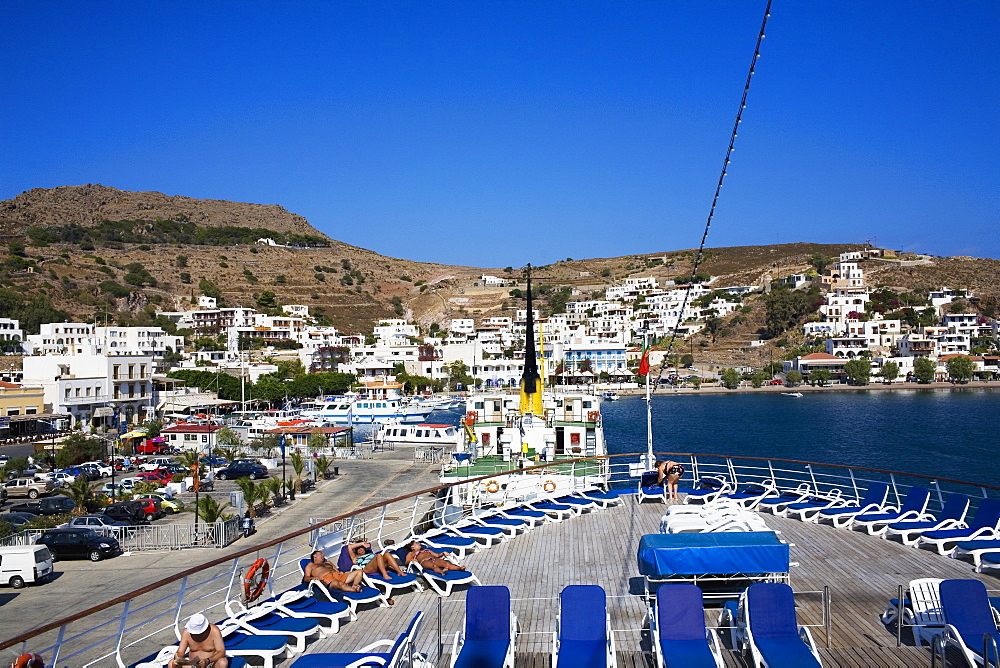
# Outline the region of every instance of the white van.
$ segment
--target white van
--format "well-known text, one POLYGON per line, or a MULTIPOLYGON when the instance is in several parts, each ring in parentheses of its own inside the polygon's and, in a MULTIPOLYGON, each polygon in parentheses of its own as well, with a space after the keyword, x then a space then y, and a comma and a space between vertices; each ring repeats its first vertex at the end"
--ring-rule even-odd
POLYGON ((51 554, 45 545, 28 545, 25 546, 0 547, 0 584, 9 585, 16 589, 23 588, 27 583, 40 582, 49 577, 53 571, 53 562, 51 554))

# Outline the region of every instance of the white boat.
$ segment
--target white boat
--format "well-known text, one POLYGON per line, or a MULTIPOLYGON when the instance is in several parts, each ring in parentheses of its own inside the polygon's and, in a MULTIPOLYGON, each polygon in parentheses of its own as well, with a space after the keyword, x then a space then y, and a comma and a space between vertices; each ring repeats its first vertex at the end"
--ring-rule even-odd
POLYGON ((336 424, 372 424, 395 420, 403 422, 421 422, 432 412, 433 408, 419 405, 410 405, 399 392, 401 384, 383 384, 376 387, 370 387, 364 394, 348 394, 344 396, 317 400, 308 404, 303 404, 302 416, 321 422, 336 424))
POLYGON ((620 397, 616 392, 612 391, 603 392, 601 396, 603 400, 608 401, 617 401, 620 397))
POLYGON ((781 394, 784 396, 788 396, 793 397, 800 398, 804 396, 801 392, 782 392, 781 394))
POLYGON ((421 423, 417 424, 406 424, 396 421, 391 421, 379 425, 372 437, 373 442, 377 445, 393 447, 399 445, 404 445, 446 448, 452 452, 462 444, 463 436, 461 430, 454 425, 421 423))

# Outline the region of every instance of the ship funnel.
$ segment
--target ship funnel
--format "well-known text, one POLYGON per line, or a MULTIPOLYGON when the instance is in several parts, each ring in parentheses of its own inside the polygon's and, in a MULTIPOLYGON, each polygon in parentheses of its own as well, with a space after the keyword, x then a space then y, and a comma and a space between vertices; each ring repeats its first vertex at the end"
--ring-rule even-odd
POLYGON ((521 414, 531 413, 539 416, 543 416, 541 381, 537 363, 532 299, 531 282, 531 267, 529 263, 526 270, 527 285, 526 294, 526 304, 527 308, 525 341, 524 364, 521 382, 521 389, 519 410, 521 414))

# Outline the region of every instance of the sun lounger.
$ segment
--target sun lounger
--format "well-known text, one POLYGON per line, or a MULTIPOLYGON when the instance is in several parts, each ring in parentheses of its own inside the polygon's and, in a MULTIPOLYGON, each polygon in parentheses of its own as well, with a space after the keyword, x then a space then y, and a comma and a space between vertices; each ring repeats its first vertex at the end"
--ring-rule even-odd
POLYGON ((410 539, 419 541, 426 544, 436 550, 441 550, 445 549, 453 551, 461 560, 478 549, 481 545, 475 538, 460 536, 452 532, 438 529, 422 535, 413 535, 410 539))
POLYGON ((657 482, 659 476, 657 470, 645 472, 641 474, 638 486, 636 501, 640 504, 647 499, 652 499, 663 503, 667 503, 667 492, 665 484, 657 482))
MULTIPOLYGON (((286 617, 305 619, 314 619, 322 625, 320 629, 322 637, 338 632, 341 622, 351 618, 350 607, 345 603, 337 601, 321 601, 310 596, 308 590, 300 588, 294 588, 278 596, 260 602, 254 609, 268 609, 286 617)), ((227 601, 226 608, 231 616, 247 613, 248 609, 240 601, 227 601)))
MULTIPOLYGON (((481 581, 469 570, 450 570, 443 573, 438 573, 429 568, 425 568, 414 559, 407 565, 407 570, 420 575, 430 588, 443 597, 449 596, 455 587, 466 584, 473 585, 482 585, 481 581)), ((406 564, 407 549, 405 546, 393 551, 399 563, 406 564)), ((447 559, 454 563, 454 559, 447 559)))
POLYGON ((777 494, 777 487, 772 479, 767 479, 759 483, 750 483, 746 485, 734 492, 723 493, 717 497, 716 501, 727 500, 738 504, 746 509, 754 509, 758 503, 765 499, 777 494))
POLYGON ((952 493, 948 498, 939 517, 913 521, 895 522, 887 526, 882 538, 899 537, 904 545, 915 545, 922 532, 964 526, 964 522, 970 503, 970 499, 966 494, 952 493))
POLYGON ((530 501, 525 504, 528 508, 546 513, 551 520, 559 522, 581 514, 582 509, 574 505, 557 503, 550 500, 544 499, 530 501))
POLYGON ((1000 632, 995 615, 988 598, 985 585, 977 579, 944 580, 940 585, 941 602, 946 623, 943 638, 946 646, 954 647, 962 652, 970 666, 984 663, 984 659, 989 661, 991 665, 997 665, 1000 661, 998 650, 1000 643, 1000 632))
POLYGON ((1000 539, 979 539, 981 540, 962 541, 957 543, 950 556, 954 558, 960 558, 966 555, 971 556, 974 564, 977 568, 981 565, 984 555, 992 554, 1000 554, 1000 539))
POLYGON ((579 496, 596 501, 601 508, 607 508, 621 504, 622 500, 622 494, 617 490, 606 490, 593 489, 575 493, 579 496))
POLYGON ((756 510, 761 511, 768 511, 775 513, 779 510, 783 510, 785 506, 791 503, 807 501, 811 494, 811 486, 807 483, 802 483, 794 489, 786 489, 774 494, 768 495, 757 501, 756 506, 756 510))
POLYGON ((703 596, 700 588, 693 584, 681 583, 668 583, 660 586, 656 592, 656 604, 647 614, 650 625, 651 640, 656 659, 657 668, 720 668, 724 666, 721 649, 717 635, 705 626, 703 596))
POLYGON ((937 578, 926 578, 909 581, 905 601, 891 600, 882 617, 883 623, 888 625, 899 622, 900 611, 902 611, 902 624, 911 628, 914 641, 918 646, 926 643, 931 644, 933 637, 941 633, 945 623, 940 601, 939 586, 942 580, 937 578))
POLYGON ((517 636, 517 621, 512 611, 509 590, 506 586, 482 586, 469 589, 466 598, 466 612, 463 630, 456 633, 452 648, 451 668, 513 668, 517 636))
MULTIPOLYGON (((130 668, 167 668, 169 661, 175 657, 178 645, 171 646, 162 648, 160 651, 141 660, 131 665, 130 668)), ((229 668, 247 668, 247 661, 242 657, 233 657, 226 655, 229 663, 229 668)), ((123 666, 126 664, 117 657, 119 660, 119 665, 123 666)))
POLYGON ((750 657, 756 668, 806 668, 821 665, 818 653, 808 628, 797 625, 793 591, 786 583, 756 583, 747 588, 737 606, 727 602, 720 625, 734 629, 734 646, 739 645, 750 657))
POLYGON ((846 500, 842 498, 842 493, 840 489, 833 489, 829 493, 813 495, 804 501, 787 504, 783 507, 776 507, 773 512, 780 517, 797 518, 803 521, 815 522, 815 516, 823 509, 839 507, 846 504, 846 500))
MULTIPOLYGON (((313 580, 305 586, 310 593, 321 600, 331 602, 342 602, 349 607, 351 620, 356 620, 359 606, 369 603, 375 603, 382 607, 389 607, 386 598, 380 590, 369 586, 362 586, 361 592, 352 592, 329 588, 323 583, 318 580, 313 580)), ((299 559, 299 565, 303 575, 310 559, 299 559)))
POLYGON ((695 488, 679 488, 677 493, 685 495, 684 503, 689 504, 703 504, 708 503, 718 498, 722 494, 734 492, 735 490, 724 477, 713 475, 705 475, 698 480, 699 486, 695 488))
POLYGON ((980 504, 972 521, 965 527, 928 531, 922 533, 915 544, 918 548, 924 545, 932 545, 941 555, 947 555, 957 542, 981 539, 992 539, 1000 537, 998 530, 1000 526, 1000 499, 986 498, 981 500, 980 504))
POLYGON ((851 502, 839 507, 821 509, 810 518, 818 522, 830 521, 836 528, 849 528, 853 520, 857 515, 871 513, 883 513, 887 511, 886 502, 889 490, 889 485, 882 482, 872 482, 866 490, 864 496, 858 504, 851 502))
POLYGON ((260 659, 263 663, 263 668, 274 668, 276 658, 289 652, 286 637, 278 635, 262 635, 248 632, 236 624, 228 621, 218 625, 220 629, 226 649, 227 656, 260 659))
POLYGON ((539 526, 549 521, 549 515, 542 511, 533 509, 520 505, 504 506, 489 509, 494 511, 499 515, 506 518, 522 520, 528 523, 529 527, 533 528, 539 526))
MULTIPOLYGON (((401 576, 389 570, 387 578, 378 573, 364 573, 363 577, 366 584, 381 591, 387 600, 392 598, 397 591, 404 591, 410 589, 417 591, 424 591, 416 575, 407 572, 401 576)), ((349 556, 349 546, 343 545, 338 562, 338 568, 343 572, 357 568, 349 556)))
MULTIPOLYGON (((315 653, 299 657, 291 664, 291 668, 359 668, 363 666, 379 666, 383 668, 401 668, 409 665, 408 660, 422 620, 423 612, 416 612, 407 629, 394 640, 381 640, 352 653, 315 653)), ((414 659, 425 661, 425 657, 418 655, 414 651, 414 659)))
POLYGON ((531 524, 524 519, 505 517, 492 510, 476 512, 466 518, 470 521, 485 526, 500 528, 506 532, 509 537, 515 536, 527 531, 531 528, 531 524))
POLYGON ((286 640, 289 654, 299 654, 305 651, 308 639, 314 636, 325 637, 319 622, 313 619, 287 617, 274 610, 259 605, 248 611, 243 607, 244 612, 240 613, 230 605, 235 602, 231 600, 226 602, 226 607, 231 616, 226 622, 234 624, 244 631, 256 636, 276 636, 286 640))
POLYGON ((665 516, 667 521, 661 523, 661 533, 713 532, 722 531, 765 531, 770 530, 760 516, 755 513, 741 509, 739 510, 723 510, 702 515, 683 514, 665 516))
POLYGON ((552 667, 557 668, 613 668, 616 664, 613 635, 611 631, 605 591, 602 587, 595 585, 571 585, 565 587, 560 594, 560 611, 556 624, 557 629, 553 634, 552 667))
MULTIPOLYGON (((1000 552, 991 552, 981 556, 979 565, 976 570, 981 573, 986 569, 1000 569, 1000 552)), ((998 608, 998 613, 1000 613, 1000 606, 993 606, 998 608)))
POLYGON ((882 536, 886 531, 889 524, 904 521, 918 521, 924 519, 932 519, 932 516, 926 514, 926 510, 930 497, 930 489, 923 487, 912 487, 908 491, 903 503, 899 508, 887 506, 885 512, 865 513, 853 516, 850 529, 863 529, 871 535, 882 536))

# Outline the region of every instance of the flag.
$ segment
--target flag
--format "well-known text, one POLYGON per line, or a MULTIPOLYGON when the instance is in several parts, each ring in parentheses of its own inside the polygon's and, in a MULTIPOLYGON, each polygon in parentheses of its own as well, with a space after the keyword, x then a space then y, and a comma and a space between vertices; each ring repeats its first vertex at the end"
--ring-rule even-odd
POLYGON ((285 457, 286 445, 285 439, 285 435, 286 434, 282 433, 279 439, 279 443, 280 451, 282 459, 286 458, 285 457))
POLYGON ((642 357, 639 366, 638 370, 638 374, 644 376, 648 375, 650 367, 648 357, 649 352, 648 348, 644 345, 642 357))

